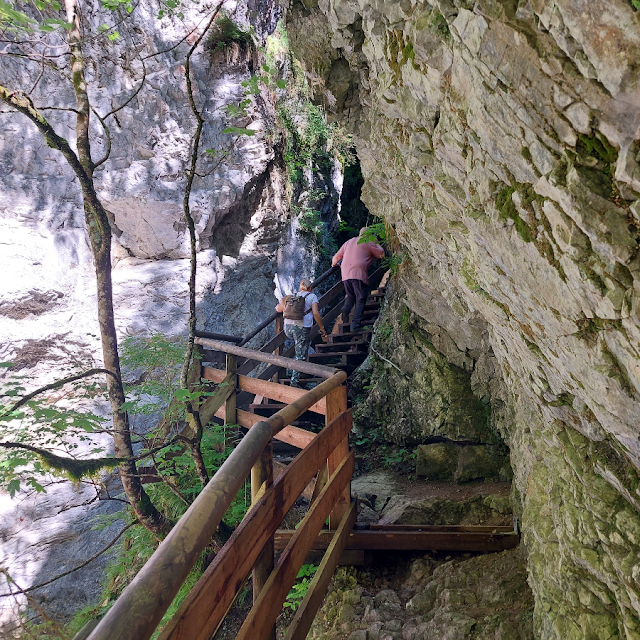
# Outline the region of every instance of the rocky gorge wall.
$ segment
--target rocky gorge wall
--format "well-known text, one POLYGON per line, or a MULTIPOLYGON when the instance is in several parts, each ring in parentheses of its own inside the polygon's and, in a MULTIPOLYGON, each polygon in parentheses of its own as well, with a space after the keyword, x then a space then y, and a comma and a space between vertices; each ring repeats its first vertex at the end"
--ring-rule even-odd
MULTIPOLYGON (((394 226, 404 258, 398 277, 400 317, 403 304, 417 318, 401 345, 401 322, 379 346, 383 375, 411 379, 395 387, 406 400, 401 411, 389 411, 390 438, 428 441, 434 434, 456 440, 458 425, 437 424, 418 428, 439 412, 423 398, 438 395, 433 385, 447 385, 446 376, 433 376, 443 359, 466 374, 465 394, 490 407, 489 433, 467 428, 465 436, 478 442, 499 436, 509 446, 514 478, 514 506, 521 518, 530 582, 534 593, 536 638, 640 638, 640 585, 638 545, 640 530, 640 441, 637 420, 640 410, 639 236, 640 206, 638 53, 640 44, 640 21, 632 3, 624 0, 407 0, 304 0, 288 3, 287 22, 294 53, 304 62, 316 99, 353 131, 365 181, 363 199, 371 212, 394 226)), ((451 384, 439 396, 450 401, 451 384)), ((373 376, 374 394, 384 391, 373 376)))

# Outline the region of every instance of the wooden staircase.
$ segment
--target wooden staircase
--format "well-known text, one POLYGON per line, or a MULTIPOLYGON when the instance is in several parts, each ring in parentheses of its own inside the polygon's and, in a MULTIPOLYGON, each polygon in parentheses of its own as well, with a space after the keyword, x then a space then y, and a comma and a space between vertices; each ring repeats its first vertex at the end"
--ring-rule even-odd
MULTIPOLYGON (((305 361, 292 360, 293 346, 285 350, 285 337, 280 315, 275 313, 244 337, 197 332, 201 359, 195 360, 191 379, 196 386, 208 381, 216 384, 215 392, 202 401, 199 410, 203 424, 214 418, 248 429, 242 440, 91 634, 88 640, 146 640, 151 637, 247 477, 251 477, 252 507, 161 633, 158 640, 210 640, 220 626, 249 575, 253 571, 254 605, 236 637, 242 640, 270 640, 275 638, 275 622, 299 569, 312 549, 327 550, 284 640, 304 640, 343 550, 386 549, 466 551, 497 551, 512 548, 519 543, 519 534, 504 527, 371 527, 355 530, 357 507, 349 489, 356 459, 348 441, 353 416, 348 406, 348 378, 367 356, 374 326, 385 291, 375 288, 384 274, 381 269, 371 277, 374 289, 365 306, 364 330, 353 333, 339 317, 345 289, 340 281, 319 297, 325 327, 338 320, 325 344, 321 342, 316 326, 310 333, 315 352, 305 361), (296 531, 278 530, 282 519, 315 477, 315 486, 308 511, 296 531), (280 476, 274 478, 273 445, 276 440, 300 450, 280 476), (258 351, 241 346, 275 321, 277 334, 258 351), (284 372, 288 369, 298 370, 309 389, 291 388, 284 372), (256 377, 248 376, 260 362, 268 366, 256 377), (274 550, 283 550, 275 565, 274 550), (224 364, 223 370, 205 364, 224 364), (323 531, 326 520, 330 529, 323 531)), ((337 271, 334 267, 313 283, 315 287, 337 271)))

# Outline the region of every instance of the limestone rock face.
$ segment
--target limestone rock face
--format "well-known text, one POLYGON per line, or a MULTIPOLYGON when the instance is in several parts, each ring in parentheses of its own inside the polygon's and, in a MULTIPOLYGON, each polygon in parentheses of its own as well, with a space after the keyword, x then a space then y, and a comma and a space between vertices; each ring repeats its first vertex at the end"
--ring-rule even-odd
POLYGON ((525 564, 517 549, 497 554, 490 554, 444 561, 438 561, 429 555, 404 563, 397 559, 395 567, 364 569, 358 572, 352 567, 342 567, 337 570, 324 603, 315 620, 308 636, 314 640, 416 640, 436 638, 447 640, 463 640, 469 638, 485 640, 530 640, 534 638, 532 619, 533 598, 525 580, 525 564))
MULTIPOLYGON (((313 24, 314 36, 296 50, 322 94, 335 89, 335 114, 353 130, 365 180, 362 196, 370 210, 394 226, 405 259, 396 280, 405 292, 394 304, 400 317, 405 305, 413 315, 386 334, 378 329, 380 359, 369 363, 373 401, 398 402, 388 435, 395 440, 436 435, 455 440, 462 433, 481 441, 477 423, 458 427, 440 419, 445 413, 433 403, 444 376, 426 375, 428 357, 465 371, 474 397, 491 407, 484 438, 501 434, 510 449, 515 478, 515 507, 521 515, 531 583, 536 600, 535 635, 540 638, 637 638, 640 631, 640 588, 634 568, 640 563, 636 535, 640 527, 640 431, 640 385, 639 158, 640 86, 635 68, 640 40, 640 17, 626 0, 440 0, 418 1, 312 0, 290 6, 288 18, 294 28, 313 24), (412 354, 422 353, 419 367, 412 354)), ((362 420, 379 421, 374 408, 364 409, 362 420)), ((439 395, 451 404, 454 386, 439 395)))
MULTIPOLYGON (((354 413, 354 428, 366 434, 370 429, 379 428, 398 445, 423 443, 434 437, 462 442, 497 443, 501 437, 492 422, 489 390, 497 377, 491 362, 494 358, 486 357, 479 345, 486 345, 487 335, 482 325, 475 327, 454 321, 455 316, 439 296, 431 295, 429 308, 437 314, 436 301, 440 298, 440 307, 447 312, 438 325, 426 322, 406 305, 408 289, 392 283, 376 327, 376 332, 369 358, 356 377, 353 388, 360 393, 354 413), (450 331, 442 330, 443 323, 450 331), (367 388, 366 398, 361 397, 367 388)), ((420 292, 414 290, 409 294, 420 300, 420 292)))

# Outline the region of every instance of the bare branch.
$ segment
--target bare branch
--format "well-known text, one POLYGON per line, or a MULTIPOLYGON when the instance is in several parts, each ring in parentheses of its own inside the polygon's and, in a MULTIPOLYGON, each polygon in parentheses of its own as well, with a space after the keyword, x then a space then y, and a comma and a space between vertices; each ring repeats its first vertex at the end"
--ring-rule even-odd
MULTIPOLYGON (((187 173, 187 180, 183 202, 184 217, 189 230, 190 242, 189 304, 190 308, 189 321, 189 336, 181 373, 181 384, 183 388, 187 388, 188 372, 192 358, 196 323, 196 306, 195 291, 197 259, 196 252, 195 224, 190 211, 190 196, 196 172, 201 135, 204 124, 204 120, 195 102, 190 74, 192 56, 213 23, 222 7, 223 2, 219 2, 209 19, 204 29, 192 45, 186 57, 185 64, 185 76, 190 107, 196 119, 197 124, 192 145, 190 167, 187 173)), ((194 414, 194 419, 197 424, 198 420, 194 414)))
POLYGON ((52 106, 50 107, 40 107, 37 109, 41 111, 46 110, 50 110, 67 111, 72 112, 76 114, 78 113, 78 110, 72 107, 56 107, 52 106))
POLYGON ((71 382, 98 374, 99 373, 104 373, 113 377, 117 380, 119 379, 117 375, 107 369, 95 368, 82 373, 73 375, 42 387, 26 395, 9 408, 2 413, 0 413, 0 418, 3 418, 9 415, 25 404, 34 397, 48 391, 57 389, 71 382))
MULTIPOLYGON (((197 31, 202 23, 208 19, 205 15, 195 27, 174 45, 168 48, 149 55, 144 58, 146 60, 172 51, 175 49, 188 39, 191 35, 197 31)), ((210 19, 208 24, 204 31, 203 35, 207 32, 212 22, 220 11, 221 4, 214 9, 212 19, 210 19)), ((201 37, 199 37, 198 44, 201 39, 201 37)))
POLYGON ((38 111, 35 107, 30 97, 20 90, 11 91, 0 85, 0 100, 11 106, 31 120, 40 131, 44 137, 49 146, 60 151, 76 174, 84 191, 88 189, 90 191, 92 187, 90 178, 66 139, 58 135, 49 123, 38 111))
POLYGON ((44 73, 45 67, 44 49, 43 48, 42 55, 42 64, 40 72, 37 78, 31 88, 27 93, 29 94, 33 93, 44 73))
POLYGON ((106 143, 106 148, 105 155, 98 161, 94 163, 94 170, 96 169, 105 162, 106 162, 110 155, 111 149, 111 140, 110 131, 103 118, 99 114, 93 106, 91 106, 91 109, 96 116, 100 122, 103 128, 105 133, 106 143))
POLYGON ((151 450, 142 452, 136 456, 126 457, 106 457, 87 459, 80 459, 58 456, 47 450, 22 443, 12 442, 0 442, 0 448, 11 449, 18 449, 31 452, 37 455, 49 466, 54 469, 67 472, 74 480, 80 480, 83 475, 94 473, 104 468, 114 467, 124 463, 132 463, 147 458, 151 455, 177 442, 179 438, 175 437, 151 450))
MULTIPOLYGON (((106 120, 110 116, 115 114, 126 107, 138 94, 141 90, 146 80, 147 71, 146 68, 145 60, 140 54, 137 47, 134 42, 134 49, 142 65, 143 69, 143 76, 138 87, 133 93, 123 104, 109 112, 104 116, 103 115, 103 120, 106 120)), ((125 22, 125 28, 129 31, 128 26, 125 22)), ((130 31, 129 33, 133 41, 130 31)))

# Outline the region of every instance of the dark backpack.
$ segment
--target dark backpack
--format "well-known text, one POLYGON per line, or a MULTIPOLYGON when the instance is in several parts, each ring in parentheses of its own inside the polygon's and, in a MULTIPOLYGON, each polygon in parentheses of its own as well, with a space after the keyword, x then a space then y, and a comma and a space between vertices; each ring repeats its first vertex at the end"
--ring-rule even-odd
POLYGON ((284 319, 295 320, 303 320, 304 318, 309 312, 305 313, 305 305, 308 292, 303 292, 307 295, 302 295, 300 294, 287 296, 283 300, 284 309, 283 314, 284 319))

